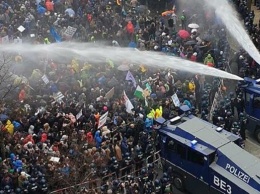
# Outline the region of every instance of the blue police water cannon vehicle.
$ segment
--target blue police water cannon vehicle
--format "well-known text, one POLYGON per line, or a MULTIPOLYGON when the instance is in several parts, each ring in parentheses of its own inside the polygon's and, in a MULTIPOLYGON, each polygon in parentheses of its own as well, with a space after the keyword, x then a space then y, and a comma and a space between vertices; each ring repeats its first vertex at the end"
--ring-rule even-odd
POLYGON ((190 114, 190 112, 186 106, 179 108, 184 111, 182 114, 167 121, 162 118, 156 119, 159 137, 159 141, 161 149, 160 155, 163 166, 167 169, 171 166, 173 170, 171 179, 174 187, 181 191, 194 194, 217 194, 221 193, 230 194, 260 194, 260 160, 243 149, 238 145, 240 137, 223 129, 190 114))
POLYGON ((256 80, 249 78, 244 78, 244 81, 240 81, 239 84, 239 88, 243 91, 242 94, 242 98, 244 102, 245 111, 247 115, 247 130, 254 134, 258 142, 260 143, 260 79, 256 80))

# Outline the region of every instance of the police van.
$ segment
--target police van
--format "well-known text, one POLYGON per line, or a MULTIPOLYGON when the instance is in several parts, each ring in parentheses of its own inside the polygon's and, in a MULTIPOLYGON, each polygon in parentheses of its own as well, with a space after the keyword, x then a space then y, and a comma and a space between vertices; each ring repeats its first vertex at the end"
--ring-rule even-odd
POLYGON ((215 194, 219 193, 232 194, 260 194, 260 160, 254 156, 247 152, 237 145, 239 141, 239 137, 227 131, 201 119, 190 114, 186 106, 182 108, 183 114, 168 121, 161 118, 156 120, 159 134, 161 151, 161 158, 162 162, 166 168, 170 165, 174 170, 172 182, 175 187, 179 190, 194 194, 215 194))
POLYGON ((253 134, 254 134, 258 142, 260 143, 260 79, 256 80, 249 78, 245 77, 247 78, 244 78, 244 81, 240 81, 239 86, 241 90, 242 88, 244 100, 245 111, 247 115, 247 130, 253 134))

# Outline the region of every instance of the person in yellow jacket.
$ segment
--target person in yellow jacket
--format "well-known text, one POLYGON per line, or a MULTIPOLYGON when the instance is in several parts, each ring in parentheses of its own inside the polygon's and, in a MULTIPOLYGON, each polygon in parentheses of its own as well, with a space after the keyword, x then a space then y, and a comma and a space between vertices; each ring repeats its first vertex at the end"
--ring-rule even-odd
POLYGON ((11 135, 13 135, 14 131, 14 126, 11 122, 10 120, 7 120, 4 126, 5 130, 11 135))
POLYGON ((80 68, 78 63, 76 59, 72 59, 71 66, 74 72, 77 73, 80 71, 80 68))
POLYGON ((195 86, 194 81, 190 81, 188 85, 189 91, 191 92, 195 92, 195 86))
POLYGON ((45 38, 44 40, 44 44, 51 44, 51 43, 48 38, 45 38))
POLYGON ((147 116, 147 117, 155 119, 161 117, 162 117, 162 112, 163 114, 162 107, 161 105, 160 107, 154 110, 153 108, 151 111, 147 116))

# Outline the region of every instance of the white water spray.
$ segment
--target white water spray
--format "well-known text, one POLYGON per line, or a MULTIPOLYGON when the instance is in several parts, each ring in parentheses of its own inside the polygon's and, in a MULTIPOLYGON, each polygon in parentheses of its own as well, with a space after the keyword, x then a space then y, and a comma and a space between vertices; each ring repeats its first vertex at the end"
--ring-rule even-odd
POLYGON ((234 75, 227 72, 223 71, 201 64, 175 57, 162 55, 161 53, 155 52, 139 52, 132 49, 126 48, 107 47, 100 45, 93 46, 93 44, 81 43, 66 43, 64 42, 62 43, 46 45, 31 45, 27 44, 17 45, 5 45, 4 47, 0 47, 0 52, 2 51, 20 53, 24 56, 29 57, 33 60, 38 61, 34 56, 44 55, 46 54, 51 59, 71 59, 75 57, 81 58, 91 63, 97 62, 100 63, 104 63, 106 59, 110 59, 117 64, 119 64, 126 60, 131 63, 139 65, 144 64, 150 66, 161 68, 169 68, 182 71, 220 77, 225 78, 237 80, 243 80, 238 76, 234 75))
POLYGON ((219 18, 221 18, 222 21, 225 25, 227 29, 230 33, 237 41, 243 49, 247 51, 252 58, 259 64, 260 64, 260 56, 259 52, 251 40, 249 35, 247 33, 242 24, 239 20, 237 14, 235 10, 230 4, 227 0, 204 0, 206 4, 211 6, 216 9, 216 13, 219 18))

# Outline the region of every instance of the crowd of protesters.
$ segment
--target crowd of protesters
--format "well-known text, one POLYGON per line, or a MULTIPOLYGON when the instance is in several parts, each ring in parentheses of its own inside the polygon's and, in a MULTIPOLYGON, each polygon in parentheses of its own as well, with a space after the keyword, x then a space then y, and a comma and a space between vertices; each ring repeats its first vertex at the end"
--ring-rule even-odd
MULTIPOLYGON (((27 82, 12 92, 12 100, 1 103, 0 164, 0 193, 47 193, 58 190, 54 193, 141 193, 149 194, 154 193, 173 193, 171 182, 173 177, 171 168, 163 169, 163 175, 158 175, 154 155, 159 149, 157 135, 153 127, 153 120, 161 116, 168 120, 174 111, 178 111, 170 97, 176 92, 182 104, 189 106, 193 114, 199 114, 206 121, 210 113, 209 108, 221 83, 216 77, 207 84, 207 78, 201 75, 193 75, 167 69, 157 69, 138 64, 133 65, 125 64, 135 79, 126 80, 127 72, 117 68, 122 64, 114 64, 112 59, 100 64, 90 64, 73 58, 66 65, 48 58, 45 70, 40 64, 33 71, 27 82), (135 95, 136 85, 149 91, 149 95, 144 99, 135 95), (134 107, 130 112, 126 110, 126 97, 127 95, 134 107), (106 122, 99 127, 101 116, 108 113, 106 122), (61 100, 55 97, 59 92, 65 96, 61 100), (45 83, 42 77, 44 71, 49 81, 45 83)), ((9 43, 18 38, 33 44, 50 44, 62 41, 91 42, 105 41, 112 46, 126 46, 135 47, 141 50, 151 50, 193 61, 224 70, 228 67, 230 50, 225 27, 215 19, 213 9, 197 10, 191 6, 184 10, 170 9, 170 14, 160 15, 152 15, 147 7, 139 5, 138 1, 134 0, 121 2, 123 6, 115 2, 90 0, 86 1, 67 1, 57 0, 35 1, 11 0, 7 2, 1 0, 0 9, 1 37, 8 36, 9 43), (77 29, 73 37, 68 37, 65 32, 69 25, 77 29), (200 26, 190 29, 189 24, 195 22, 200 26), (189 34, 185 36, 179 30, 184 30, 189 34), (21 24, 25 30, 16 30, 21 24)), ((214 111, 213 124, 221 124, 222 120, 216 119, 222 117, 226 128, 230 131, 236 127, 231 117, 234 113, 234 107, 243 113, 243 105, 234 100, 240 98, 240 92, 229 96, 223 103, 224 113, 214 111)), ((241 12, 245 21, 251 27, 247 30, 254 38, 257 32, 251 23, 253 14, 245 10, 241 12)), ((240 51, 237 58, 245 63, 254 64, 244 52, 240 51)), ((19 55, 15 57, 17 63, 23 64, 26 59, 19 55)), ((244 6, 243 2, 237 6, 242 10, 244 6)), ((250 71, 254 76, 257 71, 250 71)), ((245 118, 239 114, 243 122, 245 118)), ((238 61, 238 66, 244 64, 238 61)))

